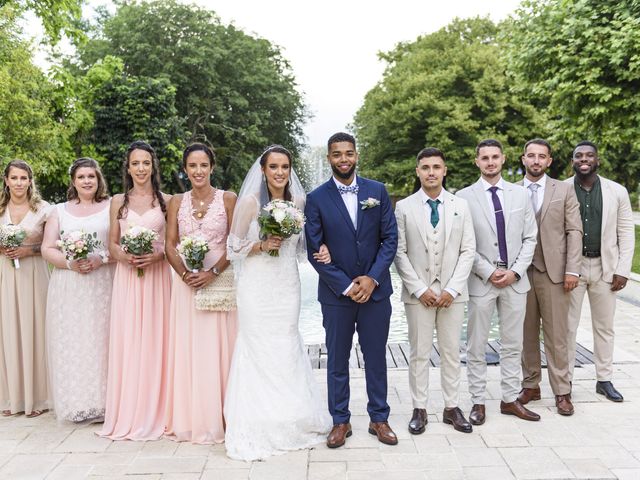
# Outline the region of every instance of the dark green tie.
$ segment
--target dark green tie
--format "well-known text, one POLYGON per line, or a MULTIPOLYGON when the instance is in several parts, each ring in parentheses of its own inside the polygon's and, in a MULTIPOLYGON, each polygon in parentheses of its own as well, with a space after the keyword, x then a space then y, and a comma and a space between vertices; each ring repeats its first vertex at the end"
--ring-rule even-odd
POLYGON ((441 203, 440 200, 435 200, 428 199, 427 201, 431 208, 431 223, 434 228, 435 228, 439 221, 438 205, 441 203))

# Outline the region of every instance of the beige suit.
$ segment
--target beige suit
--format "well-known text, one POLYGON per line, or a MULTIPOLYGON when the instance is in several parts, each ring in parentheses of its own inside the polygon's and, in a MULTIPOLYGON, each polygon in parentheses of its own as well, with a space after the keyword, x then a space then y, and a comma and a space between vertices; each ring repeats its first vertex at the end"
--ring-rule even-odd
POLYGON ((486 393, 486 365, 485 350, 488 339, 492 317, 497 306, 500 325, 501 346, 500 357, 502 400, 507 403, 515 401, 520 390, 520 384, 522 341, 526 299, 526 294, 530 287, 527 271, 532 259, 536 244, 537 229, 535 217, 528 194, 523 187, 504 181, 503 202, 502 206, 505 223, 505 234, 508 256, 508 268, 520 275, 521 279, 504 288, 497 288, 489 280, 496 267, 494 262, 498 257, 498 240, 495 213, 489 204, 483 184, 481 180, 456 193, 468 201, 472 216, 476 238, 476 253, 472 272, 469 278, 469 315, 467 333, 467 369, 470 392, 473 404, 484 404, 486 393))
POLYGON ((431 225, 423 201, 423 195, 420 191, 397 203, 395 213, 398 226, 398 244, 395 265, 403 283, 401 299, 405 304, 411 349, 409 371, 411 394, 414 408, 426 408, 429 377, 429 361, 432 348, 434 327, 436 327, 441 358, 441 381, 446 407, 458 407, 458 390, 460 375, 459 345, 464 314, 464 304, 468 298, 467 289, 467 280, 472 266, 475 253, 475 239, 472 221, 466 201, 443 190, 443 215, 435 228, 431 225), (426 308, 415 294, 429 287, 438 294, 443 289, 452 289, 458 294, 449 308, 426 308))
MULTIPOLYGON (((575 361, 576 336, 581 314, 581 309, 585 293, 588 292, 594 338, 594 355, 597 381, 611 381, 613 374, 614 320, 616 301, 616 293, 611 290, 611 283, 615 274, 629 279, 635 243, 633 216, 628 192, 622 185, 599 176, 601 184, 602 198, 601 257, 593 258, 583 257, 579 286, 572 292, 569 316, 569 358, 570 378, 572 378, 575 361)), ((574 188, 574 177, 564 180, 574 188)))
POLYGON ((546 176, 543 201, 536 216, 538 227, 537 244, 528 274, 532 287, 528 293, 523 335, 522 369, 523 373, 522 387, 536 389, 541 381, 541 358, 539 346, 539 339, 541 323, 543 332, 550 384, 555 395, 565 395, 571 392, 568 358, 568 317, 571 294, 564 291, 564 277, 566 273, 580 273, 582 256, 582 225, 578 201, 573 186, 546 176))

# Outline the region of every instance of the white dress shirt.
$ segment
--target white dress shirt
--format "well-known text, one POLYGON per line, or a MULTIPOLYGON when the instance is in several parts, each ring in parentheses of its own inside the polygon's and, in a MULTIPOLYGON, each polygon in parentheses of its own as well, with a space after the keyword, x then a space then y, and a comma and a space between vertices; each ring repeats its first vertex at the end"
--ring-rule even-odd
MULTIPOLYGON (((346 193, 341 193, 340 195, 346 207, 354 227, 355 229, 357 226, 358 202, 358 198, 357 194, 350 192, 346 193)), ((340 182, 333 176, 333 180, 337 186, 350 186, 357 185, 355 175, 351 184, 347 185, 340 182)))
POLYGON ((542 205, 544 199, 544 195, 546 186, 547 175, 543 174, 541 178, 538 179, 538 181, 534 182, 531 181, 525 176, 523 180, 523 185, 527 190, 530 200, 532 195, 532 190, 528 187, 535 182, 538 186, 537 193, 537 204, 535 207, 535 214, 539 211, 542 205))

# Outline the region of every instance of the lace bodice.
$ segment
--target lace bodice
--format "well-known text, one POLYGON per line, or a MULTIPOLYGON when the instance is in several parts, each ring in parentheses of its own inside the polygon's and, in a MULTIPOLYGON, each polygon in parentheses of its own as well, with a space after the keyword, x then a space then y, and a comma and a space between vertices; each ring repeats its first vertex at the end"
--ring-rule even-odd
POLYGON ((191 198, 191 191, 185 192, 182 198, 178 214, 178 219, 179 235, 180 239, 188 235, 197 235, 208 241, 210 251, 205 255, 204 266, 205 269, 210 269, 225 252, 227 239, 228 224, 226 212, 224 205, 224 190, 216 190, 214 197, 202 219, 198 219, 194 218, 191 198))
MULTIPOLYGON (((23 245, 37 245, 42 243, 44 227, 51 206, 47 201, 42 201, 37 212, 29 211, 18 225, 25 229, 27 236, 23 242, 23 245)), ((11 224, 15 223, 11 220, 9 209, 7 208, 2 216, 0 216, 0 224, 11 224)))

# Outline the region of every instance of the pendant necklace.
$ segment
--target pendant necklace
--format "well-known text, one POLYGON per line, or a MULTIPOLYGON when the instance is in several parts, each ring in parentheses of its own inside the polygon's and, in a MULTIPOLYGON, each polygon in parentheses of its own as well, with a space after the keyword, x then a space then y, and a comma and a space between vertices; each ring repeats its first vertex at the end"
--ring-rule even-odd
MULTIPOLYGON (((198 208, 194 208, 196 217, 199 219, 202 219, 206 213, 206 212, 208 208, 204 208, 206 201, 209 197, 212 191, 213 192, 215 193, 215 188, 212 187, 210 192, 201 200, 195 199, 199 204, 198 208)), ((193 199, 193 194, 192 197, 193 199)))

